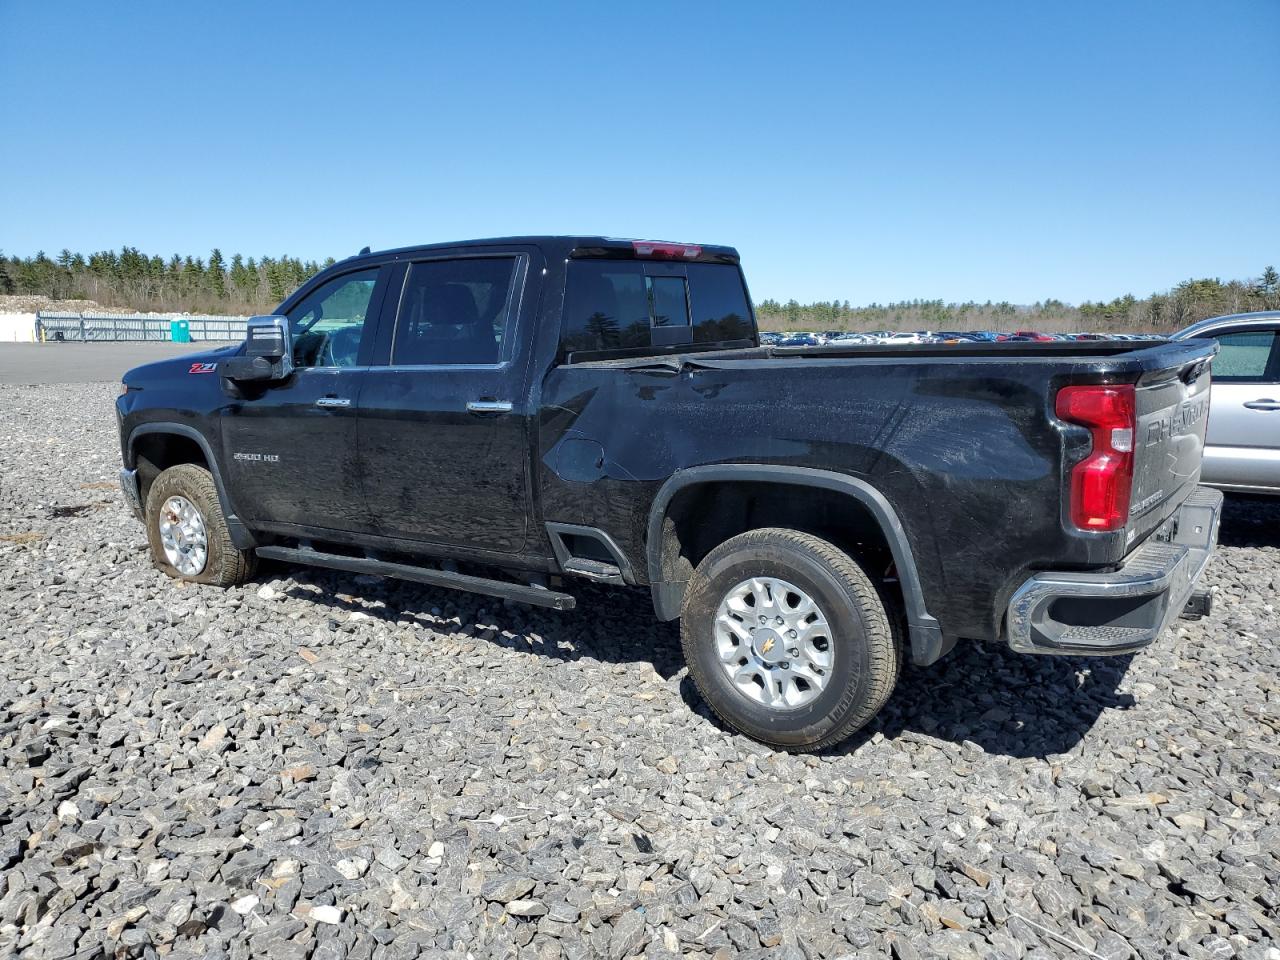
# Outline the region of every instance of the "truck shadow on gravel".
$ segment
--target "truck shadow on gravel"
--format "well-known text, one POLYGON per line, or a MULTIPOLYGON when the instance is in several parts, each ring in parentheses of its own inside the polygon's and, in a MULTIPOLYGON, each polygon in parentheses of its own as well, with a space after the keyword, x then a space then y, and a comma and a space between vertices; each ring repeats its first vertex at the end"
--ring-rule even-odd
MULTIPOLYGON (((876 738, 950 743, 957 752, 977 751, 1018 758, 1040 758, 1066 752, 1082 740, 1106 709, 1130 709, 1135 699, 1117 689, 1133 657, 1101 659, 1082 658, 1034 658, 1016 654, 998 645, 963 641, 941 661, 929 667, 906 666, 892 696, 879 715, 845 742, 825 752, 828 757, 852 754, 876 738)), ((712 722, 719 722, 701 700, 687 674, 681 681, 681 695, 689 707, 712 722)))
POLYGON ((1253 496, 1228 493, 1225 498, 1219 536, 1219 545, 1226 547, 1255 548, 1262 547, 1280 547, 1280 497, 1253 496))
MULTIPOLYGON (((1130 659, 1040 658, 1015 654, 1000 645, 962 642, 940 662, 928 668, 905 667, 896 691, 878 718, 831 754, 852 753, 879 733, 885 738, 924 737, 962 747, 966 741, 987 752, 1019 757, 1039 757, 1067 751, 1085 735, 1104 710, 1132 707, 1133 698, 1117 691, 1130 659)), ((648 592, 584 584, 573 589, 580 603, 576 611, 565 613, 511 605, 489 598, 394 581, 366 582, 342 573, 301 568, 278 568, 295 582, 283 592, 329 610, 330 629, 348 629, 354 612, 393 625, 407 623, 536 657, 565 661, 593 660, 617 664, 648 663, 667 682, 679 677, 684 667, 677 624, 654 621, 648 592)), ((722 726, 684 674, 679 681, 679 693, 689 709, 713 725, 722 726)))

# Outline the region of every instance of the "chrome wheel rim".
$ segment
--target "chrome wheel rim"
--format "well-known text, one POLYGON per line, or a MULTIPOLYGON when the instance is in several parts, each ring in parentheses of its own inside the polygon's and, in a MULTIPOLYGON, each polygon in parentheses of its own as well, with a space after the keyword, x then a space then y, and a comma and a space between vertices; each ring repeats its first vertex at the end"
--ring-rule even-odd
POLYGON ((160 508, 158 519, 158 530, 162 547, 168 562, 183 576, 197 576, 204 568, 207 561, 207 534, 203 517, 191 501, 181 496, 174 496, 167 499, 160 508))
POLYGON ((785 580, 759 576, 742 582, 728 591, 717 609, 714 632, 717 656, 734 689, 753 702, 775 710, 791 710, 804 707, 820 696, 830 680, 835 660, 830 628, 823 612, 807 593, 785 580))

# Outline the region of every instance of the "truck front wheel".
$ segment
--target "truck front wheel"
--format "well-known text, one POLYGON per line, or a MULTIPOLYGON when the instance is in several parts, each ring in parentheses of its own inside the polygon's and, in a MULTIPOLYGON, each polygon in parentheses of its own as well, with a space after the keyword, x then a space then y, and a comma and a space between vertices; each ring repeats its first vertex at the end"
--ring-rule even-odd
POLYGON ((841 742, 873 718, 889 697, 899 672, 900 650, 885 606, 873 583, 856 561, 823 539, 790 529, 764 528, 738 535, 708 553, 690 580, 681 615, 682 646, 691 676, 701 695, 725 724, 768 745, 795 751, 818 750, 841 742))
POLYGON ((212 476, 209 471, 195 464, 181 464, 165 470, 155 479, 148 491, 145 514, 149 545, 156 566, 173 578, 225 587, 242 583, 252 575, 255 557, 251 553, 237 549, 230 539, 212 476))

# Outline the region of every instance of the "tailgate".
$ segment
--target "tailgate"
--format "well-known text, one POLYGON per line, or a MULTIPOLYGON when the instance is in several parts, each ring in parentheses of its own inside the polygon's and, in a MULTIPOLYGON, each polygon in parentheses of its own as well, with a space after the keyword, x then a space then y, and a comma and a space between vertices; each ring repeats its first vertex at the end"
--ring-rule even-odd
POLYGON ((1176 365, 1146 373, 1138 381, 1135 398, 1136 406, 1135 456, 1130 515, 1126 537, 1128 544, 1139 541, 1157 527, 1195 488, 1199 480, 1209 410, 1211 346, 1206 343, 1203 355, 1189 360, 1180 360, 1176 365))

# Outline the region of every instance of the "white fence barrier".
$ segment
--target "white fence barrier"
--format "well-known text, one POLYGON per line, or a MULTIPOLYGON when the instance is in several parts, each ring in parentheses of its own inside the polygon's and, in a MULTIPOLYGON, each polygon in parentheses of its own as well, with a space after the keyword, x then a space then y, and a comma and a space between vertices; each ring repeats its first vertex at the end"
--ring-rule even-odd
POLYGON ((33 342, 36 338, 36 313, 22 313, 16 314, 0 313, 0 342, 33 342))
POLYGON ((144 315, 132 314, 41 312, 34 316, 35 338, 45 342, 68 341, 159 341, 182 340, 184 334, 192 342, 231 342, 244 340, 247 318, 227 316, 144 315))

